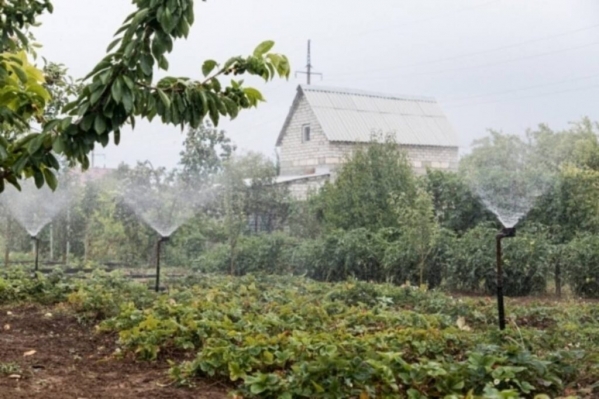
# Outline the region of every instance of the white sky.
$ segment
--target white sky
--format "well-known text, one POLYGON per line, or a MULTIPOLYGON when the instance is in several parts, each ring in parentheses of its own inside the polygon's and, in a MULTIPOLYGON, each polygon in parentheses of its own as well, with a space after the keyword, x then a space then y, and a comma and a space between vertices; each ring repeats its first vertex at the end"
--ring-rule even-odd
MULTIPOLYGON (((460 137, 461 146, 466 149, 474 138, 483 136, 489 128, 517 134, 542 122, 558 129, 584 116, 599 121, 599 0, 227 0, 210 0, 206 3, 196 0, 196 23, 187 41, 178 41, 169 59, 171 75, 200 77, 202 61, 211 57, 222 62, 230 56, 250 54, 258 43, 267 39, 276 40, 275 50, 289 56, 294 71, 304 69, 306 62, 306 40, 312 39, 312 63, 316 71, 325 74, 321 83, 317 76, 312 83, 396 94, 424 95, 437 98, 460 137)), ((75 78, 83 77, 100 60, 115 31, 133 8, 128 0, 54 0, 55 14, 46 16, 35 34, 44 47, 40 52, 47 59, 65 64, 75 78)), ((220 125, 241 149, 273 154, 275 141, 299 84, 306 80, 303 76, 265 84, 257 80, 250 81, 263 92, 268 102, 220 125)), ((121 162, 134 163, 138 160, 149 160, 155 165, 171 167, 177 164, 184 136, 179 129, 155 123, 138 123, 135 132, 124 131, 120 146, 97 150, 105 156, 97 158, 96 166, 114 167, 121 162)))

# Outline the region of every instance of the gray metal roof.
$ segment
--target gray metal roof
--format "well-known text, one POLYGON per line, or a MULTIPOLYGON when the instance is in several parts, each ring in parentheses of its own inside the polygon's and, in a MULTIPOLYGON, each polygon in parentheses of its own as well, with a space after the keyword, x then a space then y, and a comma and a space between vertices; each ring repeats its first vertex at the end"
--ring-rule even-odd
POLYGON ((328 140, 347 142, 370 142, 374 133, 394 134, 399 144, 431 146, 458 146, 458 136, 434 98, 407 96, 398 96, 329 87, 308 86, 300 85, 296 98, 277 141, 277 145, 281 144, 282 137, 301 96, 305 96, 317 118, 328 140))

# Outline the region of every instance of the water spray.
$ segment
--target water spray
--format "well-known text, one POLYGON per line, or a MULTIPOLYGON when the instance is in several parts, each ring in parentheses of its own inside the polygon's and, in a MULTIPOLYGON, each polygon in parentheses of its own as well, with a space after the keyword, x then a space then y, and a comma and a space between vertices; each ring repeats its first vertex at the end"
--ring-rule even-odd
POLYGON ((500 331, 505 329, 505 310, 504 306, 503 283, 502 255, 502 251, 501 240, 504 238, 508 238, 515 237, 516 233, 515 227, 508 228, 504 228, 497 234, 496 239, 496 248, 497 270, 497 292, 498 314, 498 319, 500 331))
POLYGON ((156 249, 156 270, 155 291, 159 293, 160 285, 160 263, 161 251, 162 243, 169 241, 170 237, 166 236, 162 236, 158 239, 156 249))
POLYGON ((38 269, 39 255, 39 238, 36 236, 31 236, 31 238, 34 242, 35 261, 34 266, 34 276, 36 276, 39 268, 38 269))

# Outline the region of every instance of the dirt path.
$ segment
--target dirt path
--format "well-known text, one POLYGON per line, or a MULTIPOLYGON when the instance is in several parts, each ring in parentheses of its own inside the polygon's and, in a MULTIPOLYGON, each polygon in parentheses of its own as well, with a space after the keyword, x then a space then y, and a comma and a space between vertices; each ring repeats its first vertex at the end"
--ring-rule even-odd
POLYGON ((117 360, 110 356, 115 351, 115 337, 95 334, 92 327, 81 326, 73 316, 50 309, 30 307, 0 310, 0 399, 40 398, 65 399, 142 399, 164 398, 173 399, 226 399, 226 388, 217 386, 200 385, 193 389, 186 389, 169 386, 166 372, 168 365, 164 362, 138 362, 131 360, 117 360), (10 364, 18 365, 19 370, 13 369, 10 364))

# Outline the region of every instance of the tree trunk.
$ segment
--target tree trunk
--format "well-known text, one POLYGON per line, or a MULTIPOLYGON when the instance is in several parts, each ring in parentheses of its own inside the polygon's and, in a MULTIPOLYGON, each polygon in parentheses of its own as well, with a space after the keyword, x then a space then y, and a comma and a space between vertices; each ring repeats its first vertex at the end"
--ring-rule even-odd
POLYGON ((561 265, 559 260, 558 260, 555 265, 555 282, 556 296, 561 299, 561 265))

